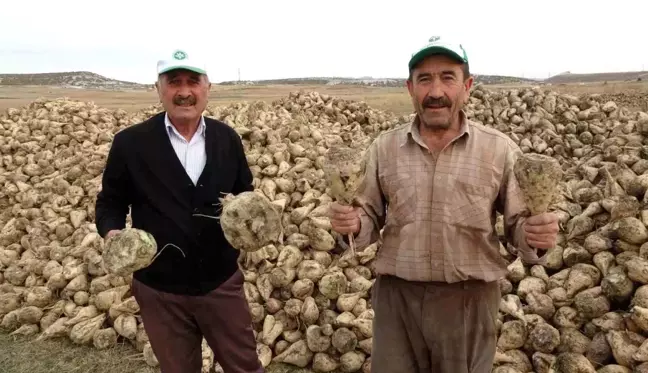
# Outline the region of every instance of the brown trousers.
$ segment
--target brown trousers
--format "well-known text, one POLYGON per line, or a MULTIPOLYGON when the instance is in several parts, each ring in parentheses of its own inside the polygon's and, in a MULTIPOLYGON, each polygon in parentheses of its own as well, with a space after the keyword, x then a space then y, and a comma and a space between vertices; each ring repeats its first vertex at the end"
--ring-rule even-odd
POLYGON ((372 305, 374 309, 373 337, 371 373, 491 373, 497 341, 496 324, 500 300, 499 285, 497 281, 488 283, 476 281, 469 281, 450 284, 409 282, 393 276, 379 275, 372 289, 372 305))
POLYGON ((225 373, 260 373, 264 372, 257 355, 250 312, 243 291, 243 274, 238 270, 233 276, 216 289, 204 296, 184 296, 157 291, 133 279, 132 292, 140 307, 141 317, 152 348, 159 362, 162 373, 200 373, 202 365, 201 346, 203 335, 214 354, 214 360, 220 364, 225 373))

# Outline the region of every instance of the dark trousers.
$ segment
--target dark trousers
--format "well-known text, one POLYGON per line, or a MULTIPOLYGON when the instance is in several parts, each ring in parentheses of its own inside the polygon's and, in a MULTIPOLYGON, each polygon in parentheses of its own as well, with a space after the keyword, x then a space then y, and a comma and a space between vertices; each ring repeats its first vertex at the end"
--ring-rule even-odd
POLYGON ((133 279, 132 292, 140 307, 141 317, 152 348, 159 362, 162 373, 200 373, 202 365, 201 346, 203 335, 214 354, 214 360, 220 364, 225 373, 264 373, 257 354, 250 313, 243 289, 243 274, 238 271, 218 288, 204 296, 184 296, 157 291, 133 279))
POLYGON ((409 282, 396 277, 380 275, 372 287, 372 303, 374 311, 371 373, 490 373, 492 369, 497 339, 496 323, 500 301, 499 282, 468 281, 450 284, 409 282))

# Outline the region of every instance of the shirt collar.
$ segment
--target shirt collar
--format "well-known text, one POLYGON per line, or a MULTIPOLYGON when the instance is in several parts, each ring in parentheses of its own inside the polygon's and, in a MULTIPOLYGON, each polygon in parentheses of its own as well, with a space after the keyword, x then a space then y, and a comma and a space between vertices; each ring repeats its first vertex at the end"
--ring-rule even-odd
MULTIPOLYGON (((405 135, 401 142, 401 146, 405 146, 410 139, 420 144, 424 144, 423 143, 419 130, 420 119, 417 113, 412 121, 410 125, 408 125, 406 130, 405 135)), ((470 126, 470 122, 467 118, 464 110, 460 110, 459 114, 460 116, 460 130, 457 139, 461 138, 465 135, 469 137, 471 134, 470 126)))
MULTIPOLYGON (((205 117, 201 115, 199 124, 198 129, 196 133, 200 134, 202 136, 206 135, 205 134, 206 126, 204 118, 205 117)), ((169 118, 168 113, 165 113, 165 125, 167 129, 167 131, 170 130, 174 132, 179 135, 179 134, 176 128, 174 127, 169 118)))

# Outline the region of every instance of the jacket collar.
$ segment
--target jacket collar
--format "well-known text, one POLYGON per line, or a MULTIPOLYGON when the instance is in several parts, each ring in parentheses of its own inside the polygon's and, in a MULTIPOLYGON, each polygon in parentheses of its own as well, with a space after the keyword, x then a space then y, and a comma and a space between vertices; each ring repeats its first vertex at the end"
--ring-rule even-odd
MULTIPOLYGON (((401 146, 406 145, 409 141, 413 141, 419 144, 423 144, 424 143, 420 134, 419 125, 420 127, 420 119, 417 113, 414 118, 410 124, 406 127, 406 131, 404 131, 400 142, 401 146)), ((464 109, 459 112, 460 118, 460 130, 457 139, 459 139, 465 136, 470 138, 471 134, 471 121, 467 119, 464 109)))
MULTIPOLYGON (((164 120, 165 126, 169 134, 172 132, 181 137, 183 136, 178 132, 176 128, 171 122, 167 112, 165 112, 164 115, 164 120)), ((198 127, 196 134, 197 134, 204 137, 205 136, 206 128, 205 120, 204 116, 201 115, 198 127)))

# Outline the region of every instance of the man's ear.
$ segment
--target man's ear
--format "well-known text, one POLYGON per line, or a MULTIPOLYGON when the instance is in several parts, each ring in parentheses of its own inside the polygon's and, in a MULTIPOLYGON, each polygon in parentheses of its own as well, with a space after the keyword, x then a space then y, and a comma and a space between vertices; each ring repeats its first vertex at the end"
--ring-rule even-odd
POLYGON ((158 97, 159 102, 162 102, 162 96, 161 92, 160 83, 159 79, 155 82, 154 86, 155 85, 156 90, 158 97))
POLYGON ((466 79, 464 83, 466 91, 469 92, 472 87, 474 82, 474 78, 471 76, 467 79, 466 79))
POLYGON ((406 84, 408 89, 408 91, 411 97, 413 97, 413 84, 412 77, 410 77, 410 78, 406 80, 406 84))
POLYGON ((474 79, 471 75, 469 78, 465 80, 464 85, 465 91, 464 98, 464 102, 467 103, 470 97, 471 89, 473 85, 474 81, 474 79))

